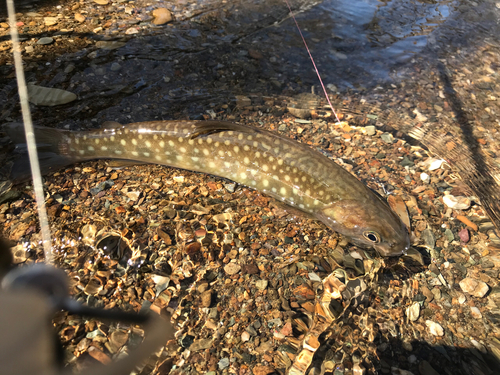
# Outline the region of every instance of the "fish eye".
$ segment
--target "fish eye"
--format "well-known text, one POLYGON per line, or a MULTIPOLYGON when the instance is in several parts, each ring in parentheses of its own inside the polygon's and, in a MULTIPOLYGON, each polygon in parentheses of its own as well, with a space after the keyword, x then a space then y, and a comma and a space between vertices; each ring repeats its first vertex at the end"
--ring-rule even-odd
POLYGON ((363 234, 364 237, 369 241, 374 243, 378 243, 380 242, 380 238, 378 234, 376 232, 372 231, 365 231, 363 234))

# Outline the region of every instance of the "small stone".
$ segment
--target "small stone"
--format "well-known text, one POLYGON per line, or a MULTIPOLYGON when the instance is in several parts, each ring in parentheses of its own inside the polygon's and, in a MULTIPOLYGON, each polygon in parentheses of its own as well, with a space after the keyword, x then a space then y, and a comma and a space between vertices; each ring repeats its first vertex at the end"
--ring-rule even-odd
POLYGON ((85 21, 86 19, 86 17, 79 13, 76 13, 74 17, 77 22, 81 23, 85 21))
POLYGON ((266 289, 268 284, 268 280, 258 280, 256 283, 256 287, 260 290, 264 290, 266 289))
POLYGON ((430 320, 426 320, 425 324, 429 329, 429 331, 432 335, 437 336, 442 336, 444 335, 444 331, 443 327, 439 324, 430 320))
POLYGON ((471 307, 471 314, 474 319, 481 319, 482 317, 482 315, 480 311, 477 307, 471 307))
POLYGON ((113 71, 117 71, 121 69, 121 65, 116 62, 113 62, 111 65, 110 70, 113 71))
POLYGON ((205 290, 200 296, 201 302, 201 306, 206 308, 210 307, 212 299, 212 292, 209 290, 205 290))
POLYGON ((111 363, 111 358, 99 349, 94 346, 90 346, 87 351, 89 355, 98 361, 106 365, 110 363, 111 363))
POLYGON ((445 161, 442 159, 432 159, 432 160, 429 165, 429 171, 432 171, 441 168, 442 165, 445 161))
POLYGON ((419 365, 419 371, 421 375, 440 375, 430 364, 430 363, 425 360, 423 360, 419 365))
POLYGON ((47 26, 52 26, 58 23, 58 18, 56 17, 44 17, 44 24, 47 26))
POLYGON ((228 367, 229 367, 229 362, 230 364, 229 358, 225 357, 227 358, 223 358, 218 362, 218 366, 220 370, 222 370, 228 367))
POLYGON ((141 191, 129 191, 131 192, 127 192, 126 195, 130 200, 134 202, 138 200, 141 194, 141 191))
POLYGON ((168 9, 164 8, 158 8, 154 10, 153 10, 152 14, 154 18, 153 23, 153 24, 158 25, 162 25, 164 24, 172 21, 172 15, 170 11, 168 9))
POLYGON ((202 339, 198 340, 194 340, 193 344, 189 347, 189 350, 192 352, 208 349, 211 347, 214 340, 212 339, 202 339))
POLYGON ((460 304, 464 304, 466 300, 466 299, 465 295, 461 294, 458 298, 459 305, 460 304))
POLYGON ((418 319, 420 312, 420 303, 418 302, 416 302, 406 309, 406 314, 410 321, 415 321, 418 319))
POLYGON ((368 126, 367 126, 363 129, 365 129, 367 135, 370 136, 374 136, 376 133, 376 127, 372 125, 368 126))
POLYGON ((111 333, 110 337, 110 341, 115 347, 119 349, 120 348, 127 343, 129 337, 129 333, 120 330, 116 330, 111 333))
POLYGON ((134 27, 132 27, 130 28, 125 31, 125 34, 130 35, 139 33, 139 30, 136 28, 134 27))
POLYGON ((392 144, 394 140, 394 137, 389 133, 383 133, 381 136, 381 138, 385 143, 392 144))
POLYGON ((101 5, 107 5, 109 2, 109 0, 94 0, 95 3, 101 5))
POLYGON ((54 39, 50 37, 41 37, 36 43, 36 44, 41 45, 48 45, 54 42, 54 39))
POLYGON ((256 365, 252 370, 253 375, 266 375, 270 374, 275 373, 275 368, 269 365, 265 366, 266 365, 256 365))
POLYGON ((229 275, 234 275, 238 273, 241 269, 241 266, 235 263, 229 263, 224 267, 224 271, 229 275))
POLYGON ((469 232, 467 228, 463 228, 465 229, 460 230, 458 234, 461 241, 461 242, 465 244, 469 242, 470 238, 469 232))
POLYGON ((34 47, 32 46, 26 46, 25 48, 25 52, 28 53, 33 53, 34 51, 34 47))
POLYGON ((241 338, 242 342, 245 342, 249 341, 250 337, 250 334, 246 331, 245 331, 241 334, 241 338))
POLYGON ((459 284, 463 292, 468 293, 476 297, 482 298, 489 291, 489 287, 488 286, 485 282, 468 277, 468 278, 463 279, 459 284))
POLYGON ((460 210, 465 210, 469 208, 471 204, 471 202, 469 198, 461 196, 456 196, 456 197, 450 194, 451 195, 445 195, 443 198, 443 202, 450 208, 460 210))
POLYGON ((424 182, 428 182, 430 178, 430 176, 426 173, 421 173, 420 175, 420 179, 424 182))
POLYGON ((428 229, 424 229, 426 230, 422 231, 422 236, 421 236, 424 243, 428 248, 433 249, 434 249, 435 245, 435 238, 433 233, 432 230, 428 229))

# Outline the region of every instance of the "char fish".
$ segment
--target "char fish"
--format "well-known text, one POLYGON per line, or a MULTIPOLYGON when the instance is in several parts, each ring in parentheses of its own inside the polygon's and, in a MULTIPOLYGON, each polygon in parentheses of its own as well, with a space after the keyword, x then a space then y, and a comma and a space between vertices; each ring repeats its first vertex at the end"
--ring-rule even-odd
MULTIPOLYGON (((48 167, 61 167, 72 163, 95 159, 120 159, 159 164, 223 177, 262 192, 321 221, 334 230, 350 238, 352 243, 367 248, 373 248, 383 256, 397 256, 406 252, 410 245, 408 231, 400 219, 380 197, 344 169, 325 156, 307 146, 272 132, 248 126, 219 121, 155 121, 122 125, 118 124, 97 130, 79 132, 39 127, 34 131, 41 156, 40 163, 46 173, 48 167)), ((11 139, 21 147, 25 142, 22 124, 8 124, 3 127, 11 139)), ((13 171, 23 169, 16 166, 13 171)))

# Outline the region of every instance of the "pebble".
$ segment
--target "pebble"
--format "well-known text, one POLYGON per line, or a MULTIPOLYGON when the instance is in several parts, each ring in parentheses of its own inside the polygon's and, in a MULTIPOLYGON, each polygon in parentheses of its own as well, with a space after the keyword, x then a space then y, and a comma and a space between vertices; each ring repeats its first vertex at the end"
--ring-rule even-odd
POLYGON ((471 202, 469 198, 462 196, 454 196, 450 194, 448 195, 443 196, 443 201, 446 205, 448 207, 452 209, 463 210, 470 208, 471 204, 471 202))
POLYGON ((444 331, 442 326, 439 324, 430 320, 426 320, 425 324, 429 328, 429 332, 433 335, 436 336, 442 336, 444 335, 444 331))
POLYGON ((394 140, 394 138, 392 134, 388 133, 383 133, 381 136, 381 138, 385 143, 392 144, 394 140))
POLYGON ((242 342, 246 342, 249 341, 249 340, 251 336, 249 335, 251 334, 246 331, 243 331, 242 335, 241 333, 241 338, 242 342))
POLYGON ((172 15, 170 11, 168 9, 164 8, 158 8, 154 10, 153 10, 152 14, 154 18, 153 23, 153 24, 158 25, 162 25, 164 24, 172 21, 172 15))
POLYGON ((428 182, 430 178, 430 176, 426 173, 421 173, 420 175, 420 179, 424 182, 428 182))
POLYGON ((76 13, 74 17, 76 21, 81 23, 86 21, 86 17, 79 13, 76 13))
POLYGON ((424 243, 428 248, 433 249, 434 249, 435 245, 435 238, 433 233, 432 230, 429 229, 425 229, 422 233, 422 239, 424 243))
POLYGON ((477 307, 471 307, 471 314, 473 318, 477 319, 481 319, 482 317, 482 315, 480 311, 477 307))
POLYGON ((202 293, 200 297, 201 299, 201 306, 206 308, 210 307, 212 299, 212 292, 209 290, 207 290, 202 293))
POLYGON ((376 127, 372 125, 368 126, 366 126, 365 129, 367 135, 370 136, 374 136, 376 133, 376 127))
POLYGON ((267 365, 256 365, 252 370, 253 375, 266 375, 275 373, 275 369, 271 366, 267 365))
POLYGON ((224 271, 229 275, 234 275, 238 273, 241 269, 241 266, 237 264, 232 262, 233 263, 229 263, 224 267, 224 271))
POLYGON ((33 104, 41 106, 54 106, 59 105, 66 104, 73 101, 77 99, 77 95, 68 91, 54 88, 42 87, 42 86, 27 84, 29 100, 33 104))
POLYGON ((419 369, 420 375, 440 375, 431 365, 428 361, 424 360, 419 364, 419 369))
POLYGON ((268 280, 260 280, 256 281, 256 287, 260 290, 265 290, 267 288, 268 284, 268 280))
POLYGON ((468 293, 476 297, 483 298, 489 290, 488 286, 485 282, 468 277, 459 282, 459 284, 463 292, 468 293))
POLYGON ((50 37, 41 37, 36 43, 36 44, 41 45, 48 45, 54 42, 54 39, 50 37))
POLYGON ((96 4, 103 5, 107 5, 109 2, 109 0, 93 0, 96 4))
POLYGON ((198 340, 194 340, 194 341, 189 348, 190 351, 194 352, 202 350, 209 349, 212 345, 214 340, 212 339, 200 339, 198 340))
POLYGON ((218 366, 220 370, 222 370, 228 367, 229 367, 229 362, 230 364, 229 358, 225 357, 226 358, 222 358, 218 363, 218 366))
POLYGON ((433 171, 439 169, 445 161, 442 159, 431 159, 431 161, 429 165, 429 171, 433 171))
POLYGON ((52 26, 57 24, 58 22, 58 18, 56 17, 44 17, 44 24, 47 26, 52 26))
POLYGON ((119 63, 115 62, 113 62, 110 67, 110 70, 113 71, 117 71, 121 69, 121 65, 119 63))
POLYGON ((460 230, 458 234, 461 241, 461 242, 465 244, 469 242, 470 238, 469 232, 467 228, 463 228, 465 229, 460 230))
POLYGON ((410 321, 415 321, 418 319, 420 312, 420 303, 418 302, 416 302, 406 309, 406 314, 410 321))

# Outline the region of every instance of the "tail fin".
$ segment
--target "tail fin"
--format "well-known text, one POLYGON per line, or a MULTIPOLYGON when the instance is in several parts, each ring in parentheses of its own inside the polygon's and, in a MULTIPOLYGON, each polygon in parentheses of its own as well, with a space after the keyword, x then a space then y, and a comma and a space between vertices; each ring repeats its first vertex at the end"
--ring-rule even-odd
MULTIPOLYGON (((65 135, 67 131, 43 127, 35 127, 35 137, 37 148, 39 162, 42 174, 46 174, 73 163, 76 160, 64 154, 65 144, 65 135)), ((17 123, 9 123, 2 126, 3 130, 15 145, 15 152, 9 156, 10 172, 8 179, 14 183, 18 183, 31 177, 31 171, 27 149, 25 133, 23 124, 17 123)))

